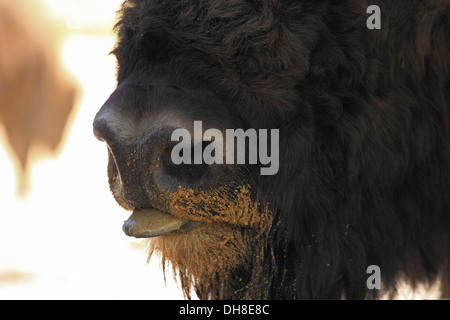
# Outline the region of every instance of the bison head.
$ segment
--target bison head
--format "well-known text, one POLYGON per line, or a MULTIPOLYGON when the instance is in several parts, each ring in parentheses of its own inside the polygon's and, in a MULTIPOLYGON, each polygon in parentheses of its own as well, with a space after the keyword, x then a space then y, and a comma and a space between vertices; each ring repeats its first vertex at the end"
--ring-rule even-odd
MULTIPOLYGON (((397 277, 405 274, 417 280, 432 280, 442 269, 441 259, 447 247, 433 245, 447 238, 445 211, 450 207, 443 191, 449 187, 448 132, 438 131, 448 123, 448 113, 442 112, 449 93, 430 89, 423 80, 427 75, 438 88, 444 88, 446 66, 431 67, 433 63, 445 64, 449 56, 440 40, 418 52, 399 49, 398 34, 367 30, 365 1, 221 1, 128 0, 124 2, 116 28, 118 40, 113 52, 118 61, 117 88, 98 113, 94 122, 95 136, 107 144, 109 157, 108 174, 111 191, 119 204, 133 213, 124 225, 125 234, 137 237, 151 237, 151 251, 160 253, 164 263, 170 261, 179 275, 186 296, 195 289, 200 298, 356 298, 379 295, 366 286, 368 265, 376 264, 382 269, 385 292, 395 287, 397 277), (230 129, 279 130, 279 140, 276 146, 280 162, 279 170, 273 175, 261 175, 262 162, 209 163, 205 161, 176 164, 172 154, 179 143, 173 139, 173 133, 180 128, 194 137, 182 149, 187 159, 219 143, 219 149, 225 145, 213 139, 196 139, 195 121, 202 122, 201 136, 210 129, 223 133, 230 129), (412 67, 427 54, 426 50, 436 55, 426 65, 412 67)), ((427 19, 444 22, 443 10, 402 6, 420 19, 420 10, 428 10, 427 19)), ((403 34, 413 45, 423 41, 425 31, 416 34, 407 27, 403 34)), ((395 22, 405 16, 396 6, 382 8, 395 22)), ((248 143, 242 147, 250 160, 253 145, 248 143)))

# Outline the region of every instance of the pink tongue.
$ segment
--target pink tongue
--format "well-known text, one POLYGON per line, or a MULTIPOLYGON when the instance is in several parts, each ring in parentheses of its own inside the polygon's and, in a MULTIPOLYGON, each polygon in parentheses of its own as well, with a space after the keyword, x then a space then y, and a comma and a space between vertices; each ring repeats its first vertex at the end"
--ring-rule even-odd
POLYGON ((172 215, 165 213, 156 209, 140 209, 134 211, 130 217, 124 223, 122 229, 126 235, 138 238, 144 238, 155 237, 178 230, 189 221, 187 220, 182 220, 177 218, 172 215))

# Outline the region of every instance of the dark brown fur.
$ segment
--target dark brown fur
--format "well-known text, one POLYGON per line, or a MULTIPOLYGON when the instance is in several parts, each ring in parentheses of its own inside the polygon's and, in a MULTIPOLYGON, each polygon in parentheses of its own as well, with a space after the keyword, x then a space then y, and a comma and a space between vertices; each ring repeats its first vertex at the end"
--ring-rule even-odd
MULTIPOLYGON (((257 238, 261 226, 212 221, 207 217, 205 226, 186 236, 170 234, 157 240, 154 249, 161 251, 164 261, 170 260, 180 275, 186 293, 192 284, 201 298, 341 299, 377 298, 385 294, 395 294, 399 278, 414 284, 429 284, 441 278, 444 295, 449 293, 450 218, 450 3, 446 0, 415 0, 371 1, 382 9, 382 30, 369 30, 366 26, 368 1, 204 0, 197 1, 147 0, 129 0, 124 3, 117 26, 118 42, 113 52, 118 60, 118 84, 124 94, 121 101, 132 101, 121 106, 124 116, 132 114, 150 118, 153 111, 164 107, 138 100, 126 83, 132 83, 134 92, 160 92, 170 86, 178 87, 198 101, 215 101, 184 111, 198 120, 215 121, 251 128, 276 128, 280 130, 280 170, 276 176, 260 177, 258 168, 243 166, 236 184, 250 184, 253 200, 263 208, 269 207, 271 225, 264 236, 257 238), (366 285, 368 265, 377 265, 381 268, 382 290, 369 290, 366 285), (201 265, 193 263, 190 257, 197 257, 201 265)), ((139 174, 140 167, 136 165, 133 170, 123 169, 123 195, 116 198, 130 207, 150 205, 151 175, 139 174)), ((198 213, 215 215, 205 205, 198 213)), ((114 163, 110 161, 110 179, 115 178, 114 163)), ((115 165, 121 167, 120 153, 116 152, 115 165)), ((193 192, 192 200, 201 194, 193 192)))

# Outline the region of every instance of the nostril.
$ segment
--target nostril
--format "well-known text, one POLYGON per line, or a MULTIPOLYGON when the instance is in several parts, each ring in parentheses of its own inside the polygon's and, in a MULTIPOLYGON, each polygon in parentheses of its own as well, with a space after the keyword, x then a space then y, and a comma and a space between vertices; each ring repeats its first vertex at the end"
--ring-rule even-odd
MULTIPOLYGON (((194 185, 198 184, 201 179, 205 176, 209 169, 209 165, 202 161, 199 165, 194 162, 194 147, 192 147, 190 151, 191 159, 190 163, 175 164, 171 157, 173 146, 166 149, 163 153, 160 160, 163 170, 165 174, 182 182, 189 185, 194 185)), ((202 149, 204 149, 210 142, 202 142, 202 149)), ((183 154, 179 155, 183 157, 183 154)))

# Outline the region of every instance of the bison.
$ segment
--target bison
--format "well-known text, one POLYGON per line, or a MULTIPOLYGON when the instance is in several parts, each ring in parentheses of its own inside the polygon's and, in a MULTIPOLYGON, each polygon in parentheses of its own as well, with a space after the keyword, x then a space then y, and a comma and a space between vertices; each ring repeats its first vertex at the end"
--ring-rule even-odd
POLYGON ((75 108, 78 92, 78 85, 73 77, 62 65, 58 60, 58 56, 63 35, 46 16, 40 5, 32 1, 17 1, 0 0, 0 125, 5 131, 5 139, 10 146, 17 161, 18 193, 24 195, 29 189, 28 180, 31 169, 31 164, 35 161, 33 149, 37 146, 41 146, 50 151, 57 151, 61 146, 64 139, 64 133, 70 125, 70 118, 75 108))
MULTIPOLYGON (((108 179, 113 196, 122 207, 133 212, 122 228, 128 236, 150 238, 150 255, 156 252, 161 256, 163 265, 170 263, 178 275, 186 297, 194 290, 200 299, 372 299, 395 296, 400 281, 407 281, 412 287, 440 282, 442 297, 450 297, 450 21, 450 3, 446 0, 375 0, 369 3, 363 0, 324 1, 250 0, 128 0, 123 3, 116 26, 117 42, 112 52, 117 59, 117 87, 94 118, 94 135, 108 146, 108 179), (226 163, 198 161, 179 163, 173 162, 173 151, 180 141, 173 140, 173 132, 181 128, 193 135, 195 121, 202 121, 202 134, 213 128, 216 135, 187 142, 188 158, 216 143, 217 135, 231 129, 278 130, 279 141, 270 151, 279 153, 279 169, 275 174, 261 175, 262 162, 249 163, 251 143, 235 145, 235 150, 244 148, 247 156, 244 162, 226 163), (378 10, 370 11, 368 5, 375 5, 378 10)), ((218 153, 223 143, 213 148, 218 153)))

